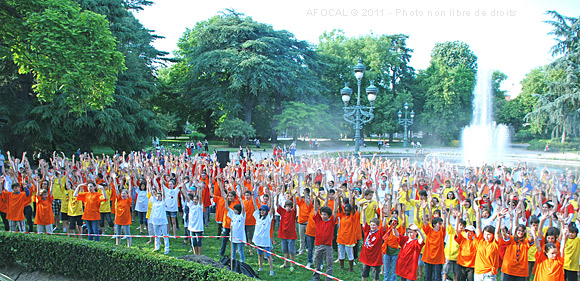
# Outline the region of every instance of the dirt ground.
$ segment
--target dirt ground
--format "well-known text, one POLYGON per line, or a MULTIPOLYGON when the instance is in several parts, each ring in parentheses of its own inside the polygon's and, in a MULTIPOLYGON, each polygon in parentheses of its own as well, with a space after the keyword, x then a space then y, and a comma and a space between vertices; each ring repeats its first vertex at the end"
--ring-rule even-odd
POLYGON ((56 280, 63 281, 80 281, 80 279, 75 279, 59 275, 55 275, 37 271, 31 272, 26 270, 24 267, 16 266, 17 267, 3 268, 0 269, 0 281, 17 281, 15 280, 22 281, 52 281, 56 280))

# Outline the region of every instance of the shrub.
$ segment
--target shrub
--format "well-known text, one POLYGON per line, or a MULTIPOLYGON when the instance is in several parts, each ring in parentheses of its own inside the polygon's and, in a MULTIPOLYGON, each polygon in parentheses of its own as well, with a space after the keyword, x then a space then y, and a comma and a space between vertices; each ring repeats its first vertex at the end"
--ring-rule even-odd
POLYGON ((139 250, 107 245, 99 243, 56 236, 2 232, 0 236, 0 267, 10 266, 18 262, 28 269, 69 276, 80 279, 101 280, 212 280, 254 280, 245 276, 225 270, 186 261, 158 254, 145 253, 139 250))
POLYGON ((566 143, 561 143, 561 140, 558 138, 554 139, 534 139, 529 142, 530 144, 527 149, 530 150, 534 150, 543 151, 548 143, 550 151, 557 152, 575 152, 580 151, 580 139, 574 138, 569 138, 566 143))
POLYGON ((448 144, 448 146, 453 147, 459 147, 460 141, 458 140, 451 140, 448 144))
POLYGON ((235 147, 242 144, 242 141, 248 138, 255 137, 256 133, 255 129, 249 124, 238 118, 225 120, 216 130, 215 134, 220 137, 227 139, 229 147, 235 147))

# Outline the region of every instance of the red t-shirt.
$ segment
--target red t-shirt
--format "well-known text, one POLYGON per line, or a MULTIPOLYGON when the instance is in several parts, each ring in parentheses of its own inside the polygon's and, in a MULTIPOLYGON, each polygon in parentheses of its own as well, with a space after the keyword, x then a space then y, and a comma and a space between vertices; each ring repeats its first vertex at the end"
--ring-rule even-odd
POLYGON ((418 262, 421 251, 424 245, 424 242, 419 243, 419 239, 410 240, 407 236, 401 235, 399 237, 399 244, 401 247, 397 260, 396 267, 396 274, 402 278, 409 280, 417 280, 417 274, 418 262))
POLYGON ((382 226, 378 228, 375 232, 371 232, 369 224, 365 224, 363 230, 365 234, 365 238, 363 243, 359 259, 361 263, 370 266, 378 266, 382 265, 382 253, 383 235, 384 235, 382 226))
POLYGON ((278 206, 277 210, 280 215, 280 224, 278 234, 278 238, 283 239, 297 239, 296 229, 295 225, 297 212, 294 207, 289 213, 284 207, 278 206))
POLYGON ((336 218, 332 215, 329 220, 325 221, 321 218, 320 212, 316 212, 313 219, 315 223, 316 229, 315 244, 316 246, 321 245, 332 245, 332 241, 334 236, 334 227, 336 223, 336 218))

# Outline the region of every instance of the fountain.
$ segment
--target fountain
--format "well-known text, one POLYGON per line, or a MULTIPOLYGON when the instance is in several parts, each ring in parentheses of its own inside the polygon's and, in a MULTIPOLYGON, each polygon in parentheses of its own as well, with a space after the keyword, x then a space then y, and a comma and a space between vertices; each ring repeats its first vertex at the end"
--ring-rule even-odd
POLYGON ((497 124, 492 119, 493 114, 492 101, 493 94, 492 89, 491 72, 479 69, 474 93, 473 106, 473 117, 470 125, 464 128, 461 135, 461 144, 464 163, 468 161, 473 165, 478 165, 495 161, 500 160, 507 150, 510 142, 509 131, 507 126, 502 124, 497 124))

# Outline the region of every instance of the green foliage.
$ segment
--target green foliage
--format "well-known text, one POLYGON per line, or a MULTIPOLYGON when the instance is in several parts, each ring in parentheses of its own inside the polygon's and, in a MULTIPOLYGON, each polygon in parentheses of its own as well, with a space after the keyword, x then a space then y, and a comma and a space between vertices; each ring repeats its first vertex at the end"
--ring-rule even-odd
POLYGON ((507 91, 501 89, 501 83, 507 79, 507 75, 497 70, 493 70, 491 79, 492 85, 492 94, 493 98, 492 102, 493 118, 497 123, 500 123, 501 110, 506 103, 506 95, 507 91))
POLYGON ((580 39, 580 19, 578 18, 563 16, 553 10, 547 12, 555 19, 547 22, 554 28, 549 34, 554 35, 557 42, 552 48, 552 52, 553 56, 562 55, 548 66, 549 76, 553 77, 548 84, 548 91, 542 94, 535 95, 539 100, 533 110, 525 117, 537 124, 542 125, 546 130, 550 130, 553 138, 561 136, 561 142, 564 143, 568 135, 576 137, 580 135, 580 129, 577 124, 580 120, 580 82, 577 77, 580 72, 580 49, 579 45, 580 39))
MULTIPOLYGON (((167 85, 168 92, 181 93, 195 111, 201 111, 207 118, 203 118, 206 128, 211 119, 216 120, 225 116, 243 119, 249 124, 255 123, 257 114, 262 125, 266 119, 273 120, 273 115, 281 113, 282 103, 287 100, 308 100, 318 96, 321 87, 313 71, 318 65, 317 55, 306 41, 297 40, 290 32, 283 30, 275 30, 272 26, 254 21, 250 18, 231 10, 203 22, 197 23, 195 27, 186 31, 178 44, 179 49, 178 54, 182 63, 174 67, 186 75, 184 79, 171 79, 167 85)), ((264 128, 266 132, 271 128, 264 128)))
POLYGON ((157 122, 163 130, 164 134, 168 135, 171 132, 176 132, 179 136, 183 131, 179 129, 178 124, 180 120, 180 118, 174 113, 169 113, 161 114, 163 113, 158 113, 156 117, 157 122))
POLYGON ((206 139, 206 135, 200 132, 194 131, 196 132, 194 132, 187 134, 188 138, 191 140, 192 140, 198 141, 206 139))
POLYGON ((254 137, 256 132, 254 128, 249 124, 238 118, 233 119, 227 119, 216 129, 215 134, 220 137, 228 140, 228 146, 233 147, 240 145, 242 141, 250 137, 254 137))
MULTIPOLYGON (((362 82, 361 102, 366 105, 367 101, 364 87, 369 85, 370 80, 375 80, 379 91, 375 104, 375 119, 366 126, 364 131, 378 133, 392 133, 400 131, 400 127, 397 122, 396 114, 405 102, 413 103, 412 90, 415 75, 415 71, 409 64, 413 50, 407 47, 406 42, 408 36, 403 34, 387 35, 367 35, 354 38, 347 38, 342 30, 333 30, 323 34, 318 45, 322 60, 327 67, 323 69, 321 78, 326 88, 333 89, 328 95, 331 112, 342 112, 340 98, 336 96, 344 82, 349 82, 356 96, 357 84, 352 72, 352 66, 357 63, 359 56, 367 68, 362 82)), ((348 128, 349 132, 353 130, 351 125, 343 122, 343 128, 348 128)))
POLYGON ((477 69, 477 58, 465 43, 455 41, 437 44, 432 51, 431 63, 428 69, 420 73, 418 79, 422 85, 419 88, 418 103, 423 105, 421 114, 418 119, 421 128, 443 143, 447 143, 454 139, 458 139, 461 129, 471 122, 472 110, 473 91, 475 84, 475 76, 477 69))
POLYGON ((222 280, 253 280, 243 275, 237 274, 229 271, 169 257, 162 255, 148 253, 138 250, 87 241, 55 236, 1 232, 0 237, 0 267, 12 265, 17 262, 26 266, 28 269, 69 276, 80 279, 95 280, 222 280))
POLYGON ((116 50, 116 41, 108 27, 108 23, 104 16, 88 11, 83 11, 76 2, 68 0, 19 0, 15 1, 3 1, 2 7, 4 12, 0 14, 0 19, 3 23, 0 27, 1 48, 9 51, 13 60, 19 67, 19 73, 24 74, 29 73, 33 74, 34 80, 32 88, 40 101, 51 102, 57 95, 65 95, 64 103, 71 111, 82 112, 91 109, 101 109, 113 102, 113 95, 118 73, 124 69, 124 59, 122 54, 116 50))
MULTIPOLYGON (((71 113, 69 105, 70 98, 65 92, 53 96, 51 102, 41 103, 29 94, 33 92, 31 86, 36 80, 32 74, 18 75, 18 67, 13 61, 11 54, 0 47, 0 89, 0 118, 8 120, 7 126, 0 127, 0 144, 13 152, 35 149, 45 149, 49 151, 59 149, 70 151, 79 148, 87 150, 96 145, 102 145, 124 150, 139 149, 154 136, 163 136, 164 133, 156 122, 155 114, 147 109, 148 98, 156 92, 156 81, 153 75, 153 64, 163 53, 155 50, 150 44, 154 37, 126 9, 127 5, 134 8, 148 1, 96 0, 81 0, 82 14, 89 15, 93 14, 103 21, 108 32, 113 34, 113 46, 125 61, 127 71, 115 76, 114 93, 110 95, 112 103, 100 106, 98 110, 79 103, 77 109, 85 111, 81 113, 71 113)), ((67 40, 77 40, 79 45, 70 49, 82 48, 82 57, 91 58, 93 42, 86 42, 85 33, 97 35, 96 31, 87 27, 84 33, 72 35, 67 40)), ((34 1, 28 0, 19 9, 30 9, 33 14, 40 6, 26 6, 34 1)), ((71 4, 67 1, 58 2, 62 9, 73 5, 75 10, 80 9, 76 3, 71 4)), ((60 56, 73 55, 64 45, 54 48, 66 53, 60 56)), ((98 75, 101 82, 106 80, 105 73, 94 70, 92 75, 98 75)), ((96 66, 107 58, 96 57, 96 66)), ((33 31, 22 30, 24 35, 33 31)), ((66 71, 75 71, 75 68, 67 68, 66 71)), ((53 2, 46 0, 44 4, 53 2)))
POLYGON ((336 138, 339 131, 337 126, 336 117, 329 114, 328 111, 328 106, 323 104, 317 105, 308 105, 304 103, 296 102, 289 102, 284 107, 284 109, 281 114, 274 117, 278 122, 276 129, 281 131, 286 130, 291 130, 295 141, 297 140, 299 134, 302 135, 309 135, 312 137, 323 137, 336 138))
POLYGON ((580 152, 580 139, 576 138, 571 138, 566 142, 562 144, 561 140, 556 138, 557 139, 534 139, 529 142, 528 150, 544 151, 547 143, 549 145, 550 151, 555 152, 580 152))
POLYGON ((522 129, 516 132, 512 139, 515 141, 526 142, 533 139, 535 135, 535 134, 531 128, 526 128, 528 129, 522 129))
POLYGON ((447 145, 450 147, 459 147, 460 143, 460 141, 458 140, 451 140, 447 145))

